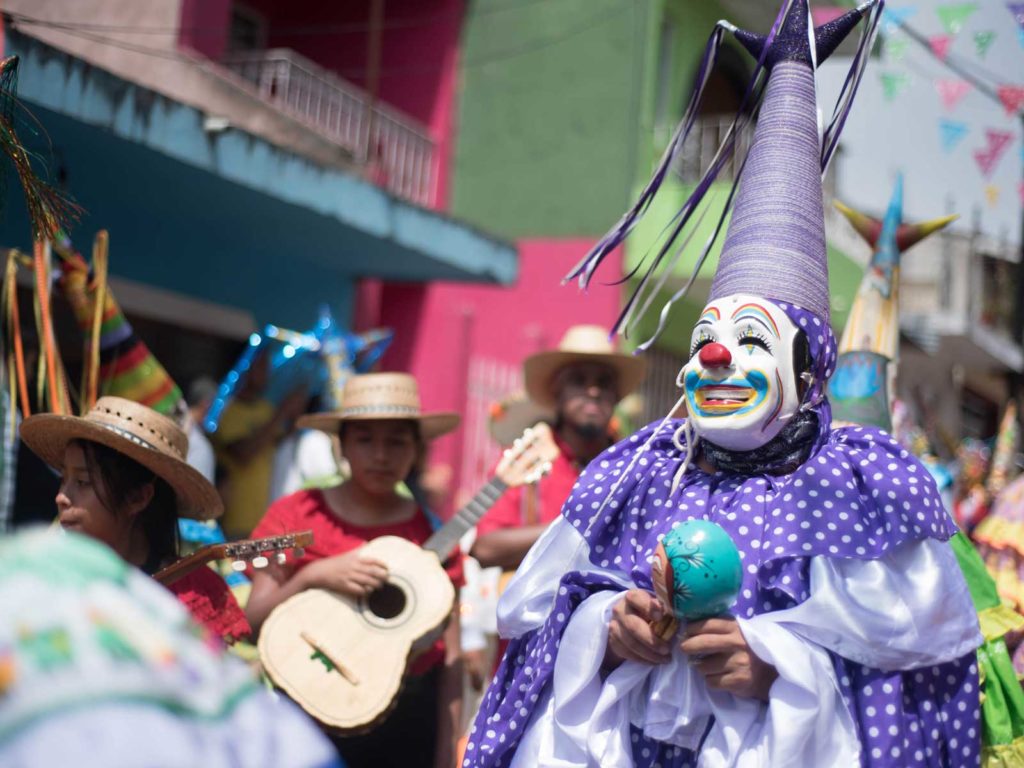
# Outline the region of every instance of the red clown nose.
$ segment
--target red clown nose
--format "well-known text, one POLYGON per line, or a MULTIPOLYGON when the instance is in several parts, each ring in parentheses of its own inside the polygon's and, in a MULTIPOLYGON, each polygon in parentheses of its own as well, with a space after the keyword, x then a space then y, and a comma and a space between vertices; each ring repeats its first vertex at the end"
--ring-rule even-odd
POLYGON ((699 361, 704 368, 710 369, 731 366, 732 360, 730 352, 725 346, 719 343, 711 343, 702 347, 699 352, 699 361))

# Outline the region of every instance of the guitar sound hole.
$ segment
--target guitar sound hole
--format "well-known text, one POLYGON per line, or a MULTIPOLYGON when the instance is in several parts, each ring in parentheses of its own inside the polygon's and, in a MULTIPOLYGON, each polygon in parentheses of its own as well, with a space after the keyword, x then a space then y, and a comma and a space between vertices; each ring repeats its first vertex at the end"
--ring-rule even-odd
POLYGON ((405 593, 399 588, 392 584, 385 584, 367 597, 367 606, 374 615, 382 619, 392 619, 401 614, 405 607, 406 603, 405 593))

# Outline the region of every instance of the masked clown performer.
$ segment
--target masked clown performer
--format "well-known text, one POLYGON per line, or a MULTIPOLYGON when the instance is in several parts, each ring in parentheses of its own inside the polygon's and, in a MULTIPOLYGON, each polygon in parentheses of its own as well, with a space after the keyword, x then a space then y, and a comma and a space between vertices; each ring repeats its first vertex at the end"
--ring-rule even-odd
MULTIPOLYGON (((786 3, 767 37, 721 25, 712 36, 684 122, 640 201, 576 269, 585 279, 622 240, 645 209, 684 140, 724 28, 732 32, 768 74, 752 148, 747 155, 708 303, 692 334, 692 356, 678 376, 689 419, 664 418, 605 451, 587 467, 557 519, 532 549, 499 603, 499 629, 511 642, 472 728, 464 764, 468 766, 934 766, 977 766, 980 752, 978 669, 974 650, 983 642, 969 592, 947 541, 956 531, 925 468, 886 433, 867 427, 833 429, 826 387, 836 363, 836 342, 830 327, 821 179, 863 67, 881 8, 868 4, 812 32, 806 1, 786 3), (727 533, 739 554, 741 582, 729 612, 704 621, 681 621, 676 635, 664 639, 654 632, 671 608, 656 598, 652 564, 667 534, 692 521, 712 521, 727 533), (821 137, 817 124, 814 69, 864 15, 868 18, 839 109, 821 137)), ((676 250, 697 205, 731 147, 726 146, 673 222, 658 258, 676 250)), ((698 572, 718 556, 698 546, 679 562, 698 572)))

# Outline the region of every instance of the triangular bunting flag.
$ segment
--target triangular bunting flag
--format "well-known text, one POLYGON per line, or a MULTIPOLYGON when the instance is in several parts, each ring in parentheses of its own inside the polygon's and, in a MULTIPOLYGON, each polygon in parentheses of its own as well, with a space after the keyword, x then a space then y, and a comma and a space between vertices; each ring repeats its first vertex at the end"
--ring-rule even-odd
POLYGON ((1020 181, 1018 185, 1018 191, 1021 205, 1024 206, 1024 181, 1020 181))
POLYGON ((890 34, 901 27, 903 23, 915 14, 917 10, 915 6, 907 6, 899 8, 885 8, 883 12, 881 22, 883 30, 886 34, 890 34))
POLYGON ((944 28, 949 35, 955 35, 959 33, 963 27, 965 21, 970 16, 978 9, 977 3, 973 2, 963 2, 944 5, 937 8, 936 12, 944 28))
POLYGON ((998 203, 1000 192, 999 187, 994 185, 987 185, 985 188, 985 193, 987 201, 990 207, 996 207, 998 203))
POLYGON ((1014 17, 1020 29, 1024 32, 1024 2, 1007 2, 1006 5, 1010 12, 1014 17))
POLYGON ((1019 112, 1024 105, 1024 86, 1000 85, 997 90, 998 96, 1006 111, 1007 115, 1012 115, 1019 112))
POLYGON ((936 81, 935 85, 946 111, 952 111, 962 99, 972 88, 971 84, 966 81, 957 79, 945 79, 936 81))
POLYGON ((989 142, 989 146, 997 156, 1001 156, 1012 140, 1013 136, 1012 132, 990 129, 986 130, 986 136, 989 142))
POLYGON ((992 31, 980 31, 975 33, 974 38, 977 53, 980 58, 985 58, 990 47, 995 38, 996 33, 992 31))
POLYGON ((908 42, 906 39, 890 36, 885 40, 884 47, 884 52, 888 61, 893 62, 898 62, 902 60, 908 48, 908 42))
POLYGON ((950 152, 961 142, 968 132, 968 127, 966 123, 962 122, 954 121, 943 118, 939 120, 940 140, 942 147, 945 152, 950 152))
POLYGON ((891 101, 899 95, 909 82, 909 78, 905 73, 895 72, 882 72, 880 76, 883 88, 883 94, 886 101, 891 101))
POLYGON ((811 13, 814 26, 817 27, 835 20, 847 12, 850 8, 839 6, 823 6, 825 7, 812 8, 811 13))
POLYGON ((1001 157, 1012 140, 1013 134, 1005 131, 986 129, 987 148, 974 151, 973 156, 981 172, 985 178, 991 177, 1001 157))
POLYGON ((1024 28, 1017 29, 1018 37, 1018 41, 1021 48, 1024 48, 1024 28))
POLYGON ((938 35, 928 38, 929 45, 934 55, 939 59, 944 62, 948 54, 952 39, 949 35, 938 35))

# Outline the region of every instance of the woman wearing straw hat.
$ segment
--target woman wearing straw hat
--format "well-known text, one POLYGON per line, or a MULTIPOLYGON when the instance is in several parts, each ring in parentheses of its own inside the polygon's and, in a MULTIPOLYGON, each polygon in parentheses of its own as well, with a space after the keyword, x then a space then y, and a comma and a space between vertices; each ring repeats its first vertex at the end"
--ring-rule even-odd
MULTIPOLYGON (((415 378, 402 372, 355 375, 346 382, 339 411, 304 416, 297 425, 337 435, 351 472, 349 480, 331 488, 299 491, 274 502, 254 531, 254 536, 270 536, 286 530, 311 529, 315 540, 298 561, 281 567, 274 565, 254 575, 247 613, 256 630, 278 604, 307 588, 322 588, 360 598, 382 585, 389 575, 384 563, 360 556, 359 547, 378 536, 396 535, 422 545, 434 530, 426 511, 396 490, 422 461, 429 441, 455 429, 460 419, 456 413, 423 413, 415 378)), ((335 743, 348 766, 435 766, 447 768, 453 763, 455 739, 461 716, 461 670, 457 605, 442 639, 415 660, 395 709, 382 724, 367 734, 337 738, 335 743)), ((456 589, 463 582, 461 557, 456 556, 446 566, 456 589)))
MULTIPOLYGON (((20 437, 33 453, 61 472, 61 483, 56 499, 58 521, 64 530, 85 534, 109 546, 124 560, 151 575, 178 558, 178 516, 203 520, 217 518, 224 508, 215 488, 186 461, 188 439, 176 422, 138 403, 118 397, 102 397, 84 417, 40 413, 23 421, 20 437)), ((169 586, 202 625, 229 643, 251 633, 248 622, 224 582, 209 568, 199 568, 169 586)))

